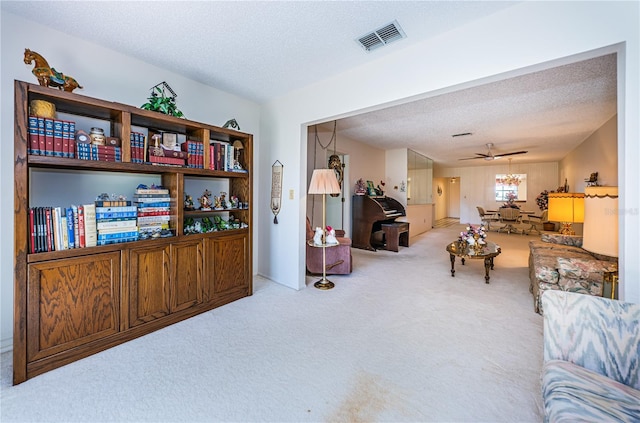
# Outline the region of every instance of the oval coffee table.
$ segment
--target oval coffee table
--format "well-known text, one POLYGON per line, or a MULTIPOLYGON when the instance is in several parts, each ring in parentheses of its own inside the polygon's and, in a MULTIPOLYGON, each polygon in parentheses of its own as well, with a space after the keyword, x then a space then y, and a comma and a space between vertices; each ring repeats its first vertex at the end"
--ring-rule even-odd
POLYGON ((494 243, 487 240, 481 251, 476 252, 466 243, 461 247, 457 241, 453 242, 448 244, 445 250, 450 254, 451 268, 451 276, 455 278, 455 257, 457 256, 461 258, 462 265, 465 265, 465 258, 474 259, 484 259, 485 275, 485 281, 488 285, 490 278, 489 271, 494 269, 493 259, 501 253, 501 247, 494 243))

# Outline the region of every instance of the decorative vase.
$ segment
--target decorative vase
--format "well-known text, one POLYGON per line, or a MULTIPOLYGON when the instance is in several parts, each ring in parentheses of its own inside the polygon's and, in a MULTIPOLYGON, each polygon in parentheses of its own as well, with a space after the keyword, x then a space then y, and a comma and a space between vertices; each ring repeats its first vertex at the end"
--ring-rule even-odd
POLYGON ((472 248, 475 254, 477 255, 481 253, 483 249, 483 245, 479 243, 480 239, 480 235, 476 233, 476 234, 473 235, 474 243, 472 244, 472 248))

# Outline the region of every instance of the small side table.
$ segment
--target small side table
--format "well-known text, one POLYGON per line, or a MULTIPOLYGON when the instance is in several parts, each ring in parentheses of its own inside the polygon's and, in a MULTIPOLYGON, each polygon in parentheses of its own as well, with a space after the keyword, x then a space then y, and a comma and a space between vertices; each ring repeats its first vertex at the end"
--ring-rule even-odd
POLYGON ((399 246, 409 247, 409 222, 393 222, 391 223, 381 224, 381 227, 384 232, 386 241, 386 249, 390 251, 399 252, 399 246))
POLYGON ((307 243, 310 246, 318 248, 323 248, 323 266, 322 264, 323 272, 322 278, 314 283, 314 287, 323 290, 328 290, 334 288, 335 284, 326 278, 326 253, 324 249, 340 245, 339 243, 331 244, 315 244, 313 240, 308 240, 307 243))

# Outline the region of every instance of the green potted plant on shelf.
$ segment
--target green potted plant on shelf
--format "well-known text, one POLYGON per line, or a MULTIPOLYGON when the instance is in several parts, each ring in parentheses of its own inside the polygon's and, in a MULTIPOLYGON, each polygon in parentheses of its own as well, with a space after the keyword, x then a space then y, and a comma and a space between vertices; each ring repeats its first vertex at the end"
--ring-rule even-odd
POLYGON ((141 106, 142 109, 154 111, 177 117, 184 118, 184 114, 177 108, 175 98, 176 100, 177 95, 165 81, 151 88, 151 94, 148 98, 148 102, 141 106), (168 90, 172 95, 167 96, 165 90, 168 90))

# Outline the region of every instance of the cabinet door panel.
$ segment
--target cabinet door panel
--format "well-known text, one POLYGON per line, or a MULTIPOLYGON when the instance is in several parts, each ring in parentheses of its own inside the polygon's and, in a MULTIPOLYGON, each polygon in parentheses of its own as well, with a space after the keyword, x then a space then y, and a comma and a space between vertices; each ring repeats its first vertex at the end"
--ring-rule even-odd
POLYGON ((129 271, 130 307, 129 319, 131 327, 168 315, 170 311, 169 302, 169 258, 169 245, 157 247, 130 249, 129 271))
POLYGON ((57 353, 118 332, 119 322, 120 252, 112 252, 90 256, 42 262, 29 265, 28 292, 27 308, 29 317, 27 322, 28 344, 28 360, 33 361, 57 353))
POLYGON ((206 257, 207 255, 207 285, 205 291, 207 295, 207 301, 217 301, 226 295, 247 291, 246 292, 248 296, 249 286, 248 274, 246 264, 249 259, 248 248, 248 240, 246 234, 237 235, 207 240, 206 257))
POLYGON ((173 275, 172 274, 171 312, 179 311, 193 306, 202 302, 202 281, 203 245, 201 240, 176 243, 171 245, 171 259, 173 275))

